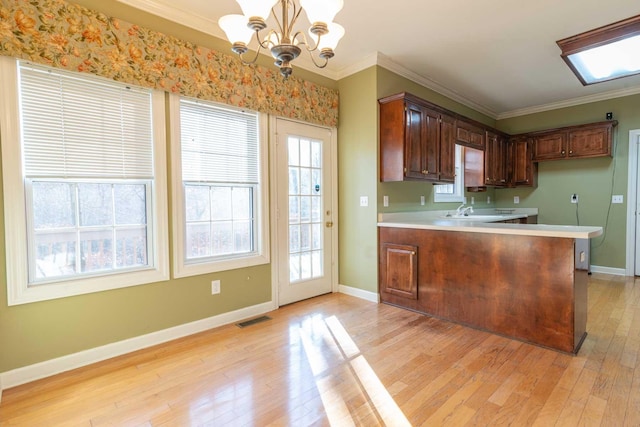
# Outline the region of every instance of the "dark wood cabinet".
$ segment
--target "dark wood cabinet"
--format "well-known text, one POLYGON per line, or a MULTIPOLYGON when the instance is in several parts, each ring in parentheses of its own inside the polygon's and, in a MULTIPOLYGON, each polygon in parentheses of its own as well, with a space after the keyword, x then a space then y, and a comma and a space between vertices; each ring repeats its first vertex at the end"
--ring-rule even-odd
POLYGON ((418 98, 405 94, 380 99, 380 181, 423 180, 438 183, 453 183, 455 176, 455 145, 453 137, 453 130, 455 119, 444 114, 436 109, 431 108, 418 98))
POLYGON ((461 145, 483 150, 485 149, 485 129, 482 128, 464 120, 458 119, 456 122, 456 143, 461 145))
POLYGON ((487 131, 486 135, 485 156, 485 185, 489 186, 502 187, 507 185, 507 141, 504 136, 496 133, 487 131))
POLYGON ((537 187, 537 172, 538 164, 533 162, 533 139, 525 136, 526 137, 514 137, 509 140, 507 151, 507 161, 509 174, 508 183, 509 187, 537 187))
POLYGON ((384 268, 381 272, 381 287, 382 291, 398 297, 406 298, 414 300, 418 298, 417 277, 417 268, 418 250, 417 246, 392 243, 383 243, 381 246, 381 257, 383 261, 384 268))
POLYGON ((613 127, 617 125, 617 121, 608 121, 568 127, 526 134, 533 138, 534 148, 533 161, 541 161, 575 158, 587 158, 594 157, 611 156, 612 138, 612 133, 613 127))
POLYGON ((379 253, 380 301, 480 329, 569 353, 576 353, 586 335, 587 271, 575 265, 576 239, 567 238, 418 229, 406 228, 378 227, 379 253))
POLYGON ((439 166, 440 180, 446 182, 455 182, 455 170, 455 119, 450 116, 442 114, 440 117, 440 147, 439 166))

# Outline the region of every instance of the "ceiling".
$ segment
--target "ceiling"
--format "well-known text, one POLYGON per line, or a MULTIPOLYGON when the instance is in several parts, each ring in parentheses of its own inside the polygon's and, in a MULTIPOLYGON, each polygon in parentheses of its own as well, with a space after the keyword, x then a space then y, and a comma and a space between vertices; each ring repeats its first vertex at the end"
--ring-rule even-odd
MULTIPOLYGON (((344 7, 334 20, 345 27, 346 32, 327 68, 317 70, 307 58, 298 58, 293 65, 308 69, 336 80, 375 64, 381 65, 492 117, 503 118, 632 94, 640 93, 640 75, 584 87, 560 57, 555 41, 598 27, 640 14, 640 3, 636 0, 549 0, 524 1, 502 0, 396 0, 391 3, 380 0, 344 0, 344 7)), ((224 39, 224 34, 217 24, 219 16, 241 12, 236 0, 118 0, 127 4, 224 39)), ((309 24, 305 17, 300 27, 305 31, 309 24)))

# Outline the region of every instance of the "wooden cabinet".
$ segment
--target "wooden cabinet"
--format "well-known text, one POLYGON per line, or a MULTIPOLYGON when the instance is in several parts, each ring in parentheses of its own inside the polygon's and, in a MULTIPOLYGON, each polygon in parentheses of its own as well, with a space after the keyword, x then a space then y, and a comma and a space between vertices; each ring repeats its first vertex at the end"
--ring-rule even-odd
POLYGON ((485 151, 473 148, 465 147, 463 151, 464 153, 464 184, 468 192, 469 191, 486 191, 485 162, 485 151))
POLYGON ((455 119, 452 117, 447 115, 441 114, 440 119, 440 139, 439 174, 440 172, 439 180, 442 182, 455 182, 455 171, 455 119))
POLYGON ((533 139, 525 136, 523 137, 514 137, 509 140, 507 151, 507 161, 509 174, 508 179, 508 187, 537 187, 537 174, 538 164, 533 162, 533 139))
POLYGON ((396 296, 416 300, 418 297, 417 261, 418 257, 417 253, 418 249, 416 245, 405 245, 387 242, 381 244, 381 261, 384 268, 381 272, 381 291, 396 296))
POLYGON ((541 161, 575 158, 585 158, 607 156, 611 156, 612 138, 612 133, 613 127, 617 125, 617 121, 608 121, 582 125, 574 126, 527 134, 533 138, 534 148, 533 161, 541 161))
POLYGON ((486 135, 485 156, 485 185, 490 186, 497 186, 502 187, 507 185, 507 141, 505 137, 496 133, 487 131, 486 135))
POLYGON ((587 271, 575 267, 576 239, 567 238, 418 229, 410 228, 378 227, 379 253, 380 301, 451 321, 568 353, 576 353, 586 336, 587 271))
POLYGON ((456 122, 456 143, 461 145, 484 150, 485 148, 485 129, 463 120, 459 119, 456 122))
POLYGON ((430 106, 420 99, 407 94, 400 94, 380 100, 380 181, 422 180, 439 183, 453 183, 455 176, 455 154, 454 129, 455 119, 430 106))

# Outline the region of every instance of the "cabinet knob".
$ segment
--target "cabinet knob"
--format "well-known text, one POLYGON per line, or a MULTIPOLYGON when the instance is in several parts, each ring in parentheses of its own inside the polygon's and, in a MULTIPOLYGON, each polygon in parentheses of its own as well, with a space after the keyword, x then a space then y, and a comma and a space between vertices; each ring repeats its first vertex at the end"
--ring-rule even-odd
POLYGON ((565 150, 561 150, 563 151, 560 153, 564 155, 565 154, 565 150))
POLYGON ((570 152, 569 150, 569 154, 573 154, 573 153, 572 149, 570 152))

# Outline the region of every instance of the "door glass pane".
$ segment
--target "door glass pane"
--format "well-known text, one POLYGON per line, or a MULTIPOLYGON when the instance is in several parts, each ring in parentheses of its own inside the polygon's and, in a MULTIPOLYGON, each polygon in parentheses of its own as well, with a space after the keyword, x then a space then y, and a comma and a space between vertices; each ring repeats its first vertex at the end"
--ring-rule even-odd
POLYGON ((322 196, 322 141, 306 140, 293 137, 289 137, 288 141, 289 213, 289 252, 290 282, 319 278, 324 275, 322 258, 323 254, 323 234, 324 230, 322 196))

